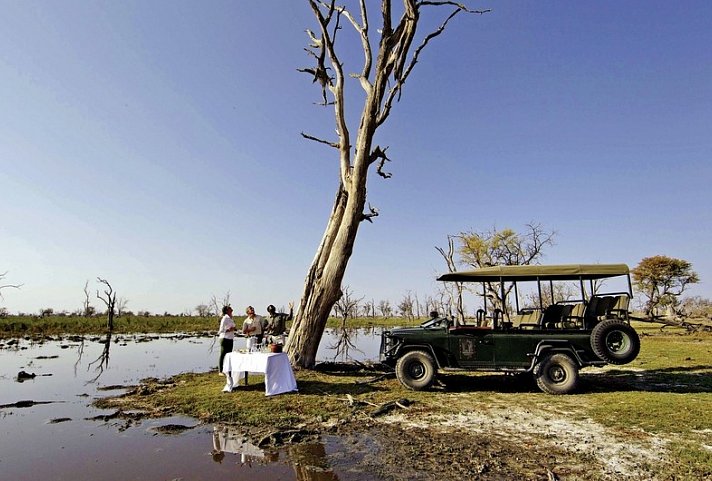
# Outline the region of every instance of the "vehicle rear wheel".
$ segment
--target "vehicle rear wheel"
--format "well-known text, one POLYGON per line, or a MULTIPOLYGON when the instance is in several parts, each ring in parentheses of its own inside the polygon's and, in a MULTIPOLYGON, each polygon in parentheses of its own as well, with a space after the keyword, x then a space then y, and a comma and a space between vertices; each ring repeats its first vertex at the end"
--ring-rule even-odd
POLYGON ((609 363, 619 365, 626 364, 634 360, 638 355, 640 348, 640 340, 635 329, 625 322, 617 319, 610 319, 601 322, 594 327, 591 334, 591 346, 595 354, 601 359, 609 363))
POLYGON ((542 360, 535 368, 534 374, 538 387, 544 392, 551 394, 566 394, 572 392, 577 386, 579 377, 578 370, 578 366, 574 360, 568 355, 559 353, 549 355, 542 360))
POLYGON ((406 387, 413 390, 422 390, 427 388, 434 382, 436 371, 436 367, 433 357, 425 351, 416 350, 408 352, 398 359, 395 369, 397 379, 406 387))

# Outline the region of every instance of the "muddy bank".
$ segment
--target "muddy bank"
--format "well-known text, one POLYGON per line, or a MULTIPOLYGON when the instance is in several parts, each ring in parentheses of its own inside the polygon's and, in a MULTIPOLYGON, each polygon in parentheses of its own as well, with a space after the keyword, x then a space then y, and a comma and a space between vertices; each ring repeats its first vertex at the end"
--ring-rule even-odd
MULTIPOLYGON (((341 415, 323 419, 317 418, 296 424, 278 426, 240 425, 241 436, 246 442, 263 449, 278 449, 317 441, 326 437, 338 439, 339 451, 329 459, 331 464, 358 477, 365 472, 370 479, 395 481, 416 480, 473 479, 486 481, 507 479, 528 480, 610 480, 623 478, 633 480, 654 479, 654 474, 634 460, 662 455, 659 449, 654 449, 644 456, 632 452, 628 454, 610 451, 618 445, 601 427, 572 422, 555 425, 547 414, 531 410, 492 409, 492 411, 457 415, 446 415, 426 409, 422 402, 402 398, 379 406, 347 396, 341 400, 345 408, 341 415), (384 411, 381 406, 395 406, 384 411)), ((159 395, 180 385, 182 381, 149 379, 137 386, 126 386, 126 394, 100 401, 100 405, 122 406, 119 410, 100 420, 132 425, 142 419, 182 414, 178 408, 165 403, 152 407, 147 403, 142 403, 140 412, 128 410, 137 407, 137 399, 159 395)))

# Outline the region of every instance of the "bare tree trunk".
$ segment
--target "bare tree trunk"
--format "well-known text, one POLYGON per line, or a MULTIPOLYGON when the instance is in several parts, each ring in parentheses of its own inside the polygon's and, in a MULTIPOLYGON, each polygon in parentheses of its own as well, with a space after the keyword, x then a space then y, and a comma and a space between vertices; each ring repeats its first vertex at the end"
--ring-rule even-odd
POLYGON ((323 106, 333 106, 337 140, 332 142, 302 133, 305 138, 330 146, 339 152, 339 186, 333 208, 322 239, 306 278, 299 309, 286 345, 286 351, 295 367, 314 367, 317 349, 332 307, 341 295, 341 285, 354 244, 360 223, 378 215, 375 207, 364 213, 368 170, 374 163, 377 174, 387 179, 391 175, 383 171, 384 162, 391 160, 386 155, 387 147, 373 146, 375 132, 388 118, 394 100, 400 100, 403 86, 418 61, 420 53, 430 40, 441 34, 450 20, 461 12, 477 13, 456 2, 418 2, 414 0, 403 0, 403 10, 399 21, 395 21, 390 0, 380 0, 380 28, 376 29, 380 35, 377 49, 372 48, 370 37, 371 28, 367 0, 358 0, 359 14, 354 16, 347 7, 337 6, 335 1, 307 0, 319 27, 317 33, 307 30, 310 42, 306 50, 315 62, 314 67, 298 69, 310 76, 321 87, 323 106), (361 40, 364 57, 361 72, 350 75, 357 80, 364 92, 364 101, 354 144, 347 124, 344 63, 336 50, 337 35, 343 28, 342 23, 351 25, 361 40), (422 6, 430 7, 437 6, 452 8, 452 13, 415 48, 413 43, 422 6))
POLYGON ((306 279, 299 309, 288 339, 286 349, 294 365, 309 368, 314 366, 316 359, 316 353, 332 307, 341 296, 341 285, 353 247, 365 202, 365 191, 361 200, 349 200, 359 197, 358 192, 351 196, 340 188, 323 238, 306 279))

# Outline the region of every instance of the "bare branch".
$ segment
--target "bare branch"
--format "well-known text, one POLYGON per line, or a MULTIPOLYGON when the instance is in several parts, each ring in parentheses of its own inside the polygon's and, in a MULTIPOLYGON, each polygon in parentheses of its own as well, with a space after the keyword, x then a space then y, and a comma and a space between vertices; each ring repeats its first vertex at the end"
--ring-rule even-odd
POLYGON ((418 7, 425 6, 443 6, 448 5, 457 7, 459 9, 472 14, 482 14, 491 12, 491 9, 483 10, 471 10, 465 5, 461 3, 452 1, 444 0, 441 1, 437 0, 425 0, 418 2, 418 7))
POLYGON ((382 177, 386 179, 392 177, 392 173, 384 172, 383 168, 386 161, 391 161, 386 154, 387 147, 382 150, 380 146, 376 146, 376 147, 371 153, 369 160, 369 164, 374 163, 375 161, 381 159, 377 167, 377 173, 382 177))
POLYGON ((350 136, 346 120, 343 89, 344 85, 344 78, 342 66, 335 49, 335 35, 339 28, 340 17, 346 9, 342 7, 337 9, 333 0, 328 4, 314 0, 309 0, 310 6, 318 21, 321 32, 321 43, 316 70, 326 70, 325 59, 327 54, 335 76, 333 82, 328 86, 334 98, 334 107, 337 132, 339 136, 340 168, 341 181, 344 186, 350 185, 351 164, 350 157, 350 136), (336 18, 333 33, 329 33, 329 26, 335 12, 336 18), (320 5, 327 11, 326 16, 321 12, 320 5))
MULTIPOLYGON (((3 295, 2 294, 2 289, 9 288, 19 289, 24 284, 7 284, 3 285, 0 285, 0 299, 4 299, 3 295)), ((4 279, 8 272, 9 271, 3 272, 5 273, 0 274, 0 280, 4 279)))
POLYGON ((321 143, 328 145, 334 148, 340 148, 339 144, 335 142, 332 142, 318 138, 302 132, 301 134, 304 138, 321 143))
POLYGON ((423 1, 418 3, 418 9, 422 6, 455 6, 456 8, 443 22, 438 28, 426 36, 415 51, 407 67, 404 71, 397 69, 394 72, 395 85, 390 90, 378 117, 378 125, 382 124, 388 116, 392 107, 392 103, 397 94, 399 101, 401 94, 403 85, 417 63, 421 52, 428 44, 432 39, 443 33, 451 19, 455 17, 458 13, 463 12, 482 15, 491 11, 490 9, 486 10, 470 10, 464 5, 456 2, 448 1, 423 1))
POLYGON ((372 66, 372 51, 368 31, 368 18, 365 0, 360 0, 359 3, 362 23, 360 24, 347 9, 343 8, 341 12, 350 22, 361 38, 362 46, 364 54, 364 65, 361 74, 351 74, 350 76, 359 80, 365 92, 370 95, 372 88, 369 78, 372 66))
POLYGON ((361 221, 366 220, 372 223, 372 222, 371 218, 375 217, 379 215, 379 212, 377 208, 373 207, 372 207, 369 202, 369 213, 362 213, 361 216, 361 221))

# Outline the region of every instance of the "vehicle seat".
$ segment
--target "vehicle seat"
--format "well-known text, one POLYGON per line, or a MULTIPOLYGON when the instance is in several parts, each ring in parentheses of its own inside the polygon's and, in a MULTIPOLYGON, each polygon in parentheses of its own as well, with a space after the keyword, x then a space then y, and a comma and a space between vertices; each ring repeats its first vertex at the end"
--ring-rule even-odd
POLYGON ((578 302, 578 303, 571 305, 571 309, 568 315, 563 316, 563 328, 574 328, 583 326, 584 315, 586 307, 585 302, 578 302))
POLYGON ((531 328, 535 327, 539 325, 540 315, 540 310, 536 309, 523 309, 514 317, 513 322, 513 328, 531 328))
POLYGON ((564 305, 558 304, 552 304, 545 309, 542 321, 542 326, 547 329, 551 329, 556 328, 557 323, 561 323, 564 305))
POLYGON ((628 319, 628 311, 630 299, 628 295, 622 294, 615 296, 615 301, 610 311, 611 315, 620 319, 628 319))
POLYGON ((609 317, 612 308, 615 302, 615 297, 611 296, 605 296, 600 298, 599 302, 596 309, 596 319, 601 320, 609 317))
POLYGON ((597 318, 596 316, 598 303, 599 303, 601 298, 595 296, 591 297, 586 305, 584 313, 584 322, 589 326, 596 323, 597 318))

